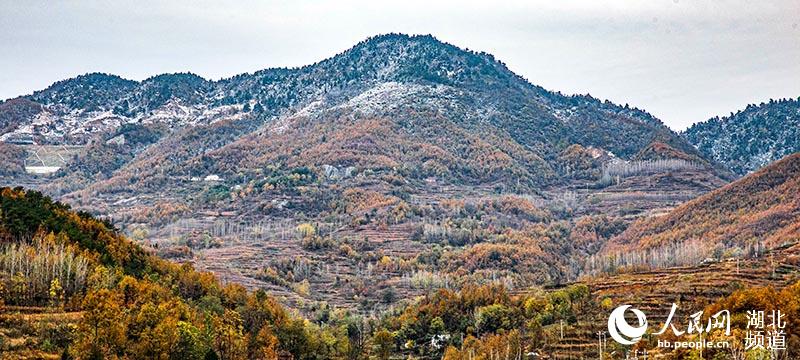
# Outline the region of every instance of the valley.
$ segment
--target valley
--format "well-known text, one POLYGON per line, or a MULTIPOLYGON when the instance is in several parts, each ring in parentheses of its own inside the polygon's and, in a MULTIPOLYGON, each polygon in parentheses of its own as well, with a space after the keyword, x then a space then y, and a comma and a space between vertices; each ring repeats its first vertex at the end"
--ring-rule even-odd
MULTIPOLYGON (((501 281, 512 289, 561 284, 575 280, 583 271, 583 264, 570 259, 571 254, 591 255, 600 248, 609 235, 598 234, 602 228, 621 228, 634 219, 662 215, 684 202, 725 184, 723 180, 699 169, 630 176, 608 186, 597 186, 596 180, 586 179, 532 193, 504 193, 492 185, 478 186, 441 184, 431 181, 407 186, 406 195, 379 184, 365 185, 362 176, 335 182, 343 188, 375 191, 370 196, 390 196, 375 206, 368 204, 348 204, 343 206, 357 211, 322 213, 317 216, 285 217, 287 206, 302 209, 317 206, 316 200, 303 194, 272 194, 204 204, 189 200, 182 194, 205 193, 227 182, 183 180, 178 190, 157 196, 125 193, 94 197, 82 208, 99 214, 112 214, 109 219, 123 228, 128 235, 162 257, 192 264, 198 269, 215 273, 222 281, 241 284, 252 290, 265 289, 291 307, 308 311, 323 303, 368 314, 383 311, 400 301, 424 295, 440 287, 457 287, 466 282, 464 270, 471 269, 477 281, 501 281), (543 255, 555 251, 562 258, 548 265, 559 270, 522 277, 527 265, 517 262, 531 260, 549 262, 543 255), (529 243, 543 249, 544 254, 529 253, 527 260, 509 260, 513 265, 483 264, 483 256, 513 257, 529 243), (300 233, 300 224, 311 225, 314 233, 310 238, 300 233), (536 244, 538 237, 545 237, 558 244, 536 244), (508 236, 519 237, 506 246, 508 236), (272 215, 263 215, 265 203, 272 215), (459 255, 441 259, 444 253, 459 255), (476 264, 463 263, 473 257, 476 264)), ((329 183, 308 185, 302 192, 329 191, 329 183)), ((49 189, 46 178, 42 178, 27 187, 49 189)))

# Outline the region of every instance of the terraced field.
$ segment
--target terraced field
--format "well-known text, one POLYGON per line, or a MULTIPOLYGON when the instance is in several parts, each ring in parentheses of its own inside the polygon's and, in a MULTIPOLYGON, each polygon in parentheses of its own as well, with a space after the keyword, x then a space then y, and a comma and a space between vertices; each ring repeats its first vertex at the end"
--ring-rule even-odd
MULTIPOLYGON (((408 298, 422 294, 422 291, 411 288, 407 274, 399 270, 379 269, 371 263, 360 263, 345 255, 333 252, 319 252, 309 251, 303 248, 300 240, 293 235, 294 226, 284 225, 290 230, 282 236, 280 231, 272 234, 268 240, 260 237, 234 240, 229 237, 223 247, 198 250, 192 260, 198 269, 213 272, 224 282, 235 282, 243 285, 250 289, 265 289, 288 304, 296 306, 304 301, 324 301, 337 307, 358 308, 360 299, 357 288, 361 287, 357 283, 367 280, 381 289, 392 288, 398 298, 408 298), (309 267, 308 271, 313 274, 309 279, 310 291, 306 294, 299 294, 295 291, 269 282, 263 279, 263 270, 272 263, 282 259, 305 259, 309 267)), ((412 258, 427 246, 410 239, 413 228, 408 225, 398 225, 382 229, 359 227, 338 232, 333 235, 336 239, 357 239, 365 248, 380 249, 385 256, 408 259, 412 258)))
MULTIPOLYGON (((151 224, 148 241, 163 250, 183 246, 185 239, 193 234, 207 234, 219 242, 214 248, 195 248, 185 257, 177 256, 175 260, 193 262, 198 269, 215 273, 222 281, 240 283, 251 289, 265 289, 293 307, 310 302, 325 302, 333 306, 351 309, 372 309, 384 307, 381 300, 384 291, 396 300, 409 299, 427 293, 431 289, 414 282, 414 270, 379 267, 378 263, 384 255, 395 261, 413 261, 416 256, 430 251, 434 245, 411 238, 421 223, 411 222, 392 225, 373 224, 361 225, 346 222, 347 218, 310 221, 316 226, 326 228, 325 232, 337 245, 332 248, 313 250, 304 248, 294 231, 300 220, 262 215, 252 206, 245 209, 226 208, 222 209, 194 208, 180 215, 179 219, 163 224, 151 224), (301 294, 296 291, 297 282, 287 284, 266 279, 264 269, 275 263, 299 258, 310 267, 309 290, 301 294), (355 257, 338 251, 339 244, 348 244, 360 255, 355 257)), ((630 177, 617 184, 599 189, 589 186, 586 182, 551 188, 536 194, 513 194, 529 201, 538 208, 569 212, 575 216, 605 214, 630 220, 667 211, 682 203, 725 183, 717 177, 700 171, 691 171, 630 177)), ((437 206, 444 202, 462 201, 475 203, 490 202, 509 195, 499 193, 491 186, 467 186, 441 185, 431 182, 425 192, 412 192, 407 200, 409 204, 420 206, 437 206)), ((100 202, 108 206, 95 208, 93 212, 114 214, 115 222, 124 224, 143 217, 132 210, 144 206, 158 207, 161 202, 177 202, 181 196, 176 193, 157 198, 144 196, 103 198, 100 202)), ((299 196, 271 197, 256 200, 262 203, 303 203, 299 196)), ((433 271, 422 275, 439 278, 448 274, 433 271)), ((359 188, 368 188, 385 193, 390 190, 373 188, 359 183, 359 188)), ((186 186, 207 186, 201 183, 186 182, 186 186)))
POLYGON ((45 174, 57 171, 60 168, 68 164, 72 159, 83 151, 84 146, 50 145, 24 145, 23 147, 27 152, 27 157, 25 160, 26 171, 30 173, 45 174))
MULTIPOLYGON (((716 300, 744 287, 772 286, 779 289, 800 279, 800 243, 765 253, 756 259, 733 260, 688 267, 679 267, 585 279, 583 283, 587 284, 596 299, 610 298, 614 307, 624 304, 629 304, 647 314, 651 328, 659 328, 667 318, 673 303, 678 304, 677 319, 685 319, 690 314, 702 310, 716 300)), ((598 359, 598 332, 607 333, 606 324, 609 312, 590 312, 579 317, 577 325, 565 327, 562 339, 559 325, 553 325, 548 329, 547 354, 551 359, 598 359)), ((612 349, 612 340, 607 339, 607 348, 612 349)))
POLYGON ((42 348, 44 342, 52 342, 58 340, 59 329, 63 329, 75 325, 81 318, 82 314, 78 312, 63 312, 57 309, 41 307, 26 307, 4 306, 0 305, 0 359, 59 359, 61 355, 30 349, 35 348, 42 348), (38 346, 30 346, 35 343, 38 346))

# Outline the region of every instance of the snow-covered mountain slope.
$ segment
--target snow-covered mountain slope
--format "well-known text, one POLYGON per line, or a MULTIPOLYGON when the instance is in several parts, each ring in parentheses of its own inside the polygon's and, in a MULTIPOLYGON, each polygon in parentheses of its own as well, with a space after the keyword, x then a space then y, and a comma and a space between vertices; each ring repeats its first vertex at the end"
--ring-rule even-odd
MULTIPOLYGON (((429 36, 386 35, 373 37, 340 54, 311 65, 290 69, 269 69, 212 82, 191 74, 164 74, 139 82, 104 74, 89 74, 56 83, 45 90, 11 101, 24 102, 40 110, 16 116, 0 134, 7 143, 30 140, 40 143, 87 144, 111 139, 125 125, 138 125, 173 134, 148 145, 136 158, 118 168, 122 171, 136 169, 138 181, 155 166, 178 173, 191 173, 193 165, 200 161, 206 166, 237 172, 227 164, 208 164, 208 154, 239 142, 260 150, 258 141, 274 141, 262 135, 291 132, 336 131, 355 122, 379 121, 396 136, 395 141, 411 148, 397 149, 397 154, 415 153, 417 147, 453 143, 443 151, 455 157, 452 165, 437 164, 438 170, 462 171, 464 177, 499 159, 501 164, 514 159, 519 167, 514 174, 529 177, 533 183, 553 178, 560 152, 575 144, 600 149, 628 160, 655 142, 700 159, 699 153, 688 142, 645 111, 601 101, 587 95, 569 96, 543 89, 518 76, 491 55, 464 50, 429 36), (459 166, 457 158, 476 164, 481 166, 459 166), (473 138, 475 144, 460 143, 473 138)), ((241 166, 260 165, 256 157, 243 154, 232 159, 241 166), (247 158, 257 163, 239 162, 247 158)), ((378 142, 360 144, 368 152, 387 150, 378 142)), ((332 162, 347 166, 365 159, 344 158, 332 162)), ((305 158, 301 163, 321 166, 320 159, 305 158)), ((402 163, 405 155, 392 160, 402 163)), ((320 132, 311 138, 325 138, 320 132)), ((386 134, 375 133, 379 141, 386 134)), ((352 145, 350 138, 340 140, 352 145)))
POLYGON ((745 109, 722 118, 713 118, 705 122, 696 124, 685 131, 684 136, 703 153, 726 166, 740 176, 756 170, 770 163, 800 150, 800 99, 784 99, 777 101, 773 100, 759 105, 748 105, 745 109))

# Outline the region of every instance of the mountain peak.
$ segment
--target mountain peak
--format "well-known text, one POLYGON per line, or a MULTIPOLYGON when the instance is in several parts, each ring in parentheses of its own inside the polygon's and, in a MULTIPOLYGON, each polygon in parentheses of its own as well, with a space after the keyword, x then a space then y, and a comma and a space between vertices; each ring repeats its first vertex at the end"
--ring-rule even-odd
POLYGON ((57 89, 85 87, 97 88, 123 86, 135 86, 138 82, 131 80, 125 79, 117 75, 98 72, 92 72, 56 82, 44 90, 38 91, 33 94, 34 98, 38 94, 44 94, 57 89))
POLYGON ((129 110, 144 112, 152 110, 164 105, 174 99, 179 100, 185 104, 198 104, 204 101, 208 92, 212 90, 213 84, 207 80, 193 73, 185 72, 187 73, 171 73, 158 75, 144 80, 127 101, 126 106, 129 110))
POLYGON ((348 50, 315 64, 305 67, 300 70, 312 72, 321 70, 327 72, 334 70, 348 79, 363 81, 368 80, 406 82, 418 82, 448 84, 464 84, 480 80, 490 83, 506 80, 516 76, 491 55, 469 51, 439 40, 431 35, 411 35, 395 33, 390 33, 371 37, 357 44, 348 50))
POLYGON ((373 50, 377 49, 414 52, 415 51, 426 50, 428 51, 417 55, 424 55, 430 52, 438 52, 470 54, 476 56, 485 56, 494 60, 493 56, 483 53, 472 51, 468 49, 463 49, 457 46, 441 40, 430 34, 414 34, 412 35, 400 33, 388 33, 370 37, 360 42, 347 51, 367 49, 373 50))
POLYGON ((425 40, 437 42, 443 44, 445 44, 430 34, 416 34, 394 33, 386 33, 384 34, 380 34, 369 37, 361 42, 359 44, 366 43, 386 42, 407 41, 414 41, 425 40))
POLYGON ((104 73, 94 72, 57 82, 43 90, 34 92, 29 98, 39 103, 65 106, 70 109, 83 109, 88 111, 105 110, 111 110, 109 104, 119 99, 139 84, 135 81, 126 79, 119 76, 104 73))
POLYGON ((142 83, 166 83, 173 82, 196 83, 204 83, 209 81, 204 78, 191 72, 178 72, 176 73, 168 73, 156 75, 149 78, 143 81, 142 83))

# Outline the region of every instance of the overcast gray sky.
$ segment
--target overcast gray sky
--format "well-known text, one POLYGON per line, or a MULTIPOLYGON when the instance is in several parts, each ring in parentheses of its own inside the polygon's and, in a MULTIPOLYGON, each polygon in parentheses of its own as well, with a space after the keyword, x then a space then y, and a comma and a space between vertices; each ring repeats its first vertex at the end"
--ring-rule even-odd
POLYGON ((76 1, 0 0, 0 98, 9 98, 39 90, 58 80, 97 70, 139 80, 164 72, 191 71, 212 80, 270 67, 303 65, 329 57, 372 35, 391 32, 432 35, 461 47, 489 52, 535 84, 566 93, 588 93, 600 98, 644 108, 675 129, 769 99, 800 96, 800 0, 767 1, 623 0, 543 1, 292 1, 76 1))

